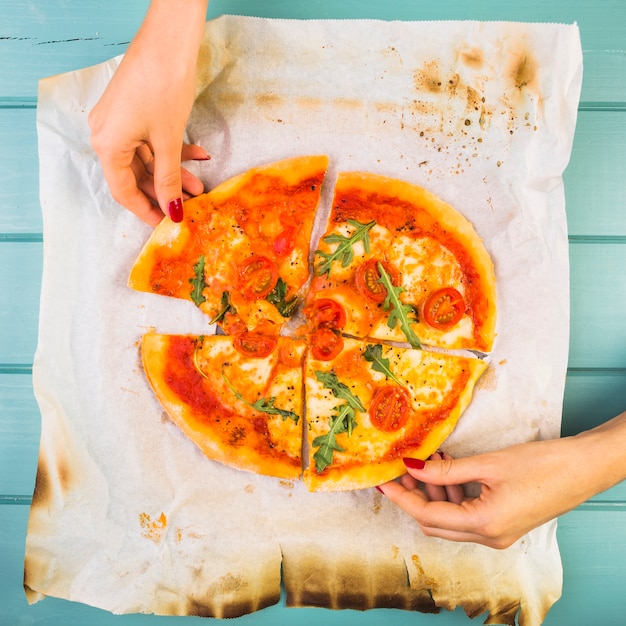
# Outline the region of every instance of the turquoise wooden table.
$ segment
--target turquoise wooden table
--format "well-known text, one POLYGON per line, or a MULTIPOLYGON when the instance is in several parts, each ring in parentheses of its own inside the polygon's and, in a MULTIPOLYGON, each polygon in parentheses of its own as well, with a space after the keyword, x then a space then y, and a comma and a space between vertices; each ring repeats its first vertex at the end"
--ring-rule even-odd
MULTIPOLYGON (((89 0, 0 0, 0 329, 0 626, 35 624, 45 626, 157 623, 167 625, 200 623, 200 618, 158 618, 143 615, 115 616, 93 608, 51 598, 29 608, 22 589, 24 541, 38 453, 40 419, 30 377, 36 343, 43 240, 38 193, 38 166, 35 122, 37 79, 98 63, 123 52, 143 17, 148 0, 94 2, 89 0)), ((571 343, 563 416, 563 434, 572 434, 608 419, 626 408, 626 85, 626 4, 621 0, 529 0, 524 3, 454 0, 420 3, 415 0, 318 0, 301 3, 294 0, 211 0, 208 18, 226 13, 298 18, 366 18, 410 20, 469 19, 579 23, 586 66, 572 159, 565 175, 571 263, 571 343)), ((626 613, 626 483, 596 497, 560 519, 558 534, 564 568, 563 597, 548 614, 546 625, 625 624, 626 613)), ((289 624, 418 624, 443 626, 471 623, 462 610, 432 616, 391 610, 335 612, 321 609, 287 609, 283 603, 234 622, 253 626, 289 624)))

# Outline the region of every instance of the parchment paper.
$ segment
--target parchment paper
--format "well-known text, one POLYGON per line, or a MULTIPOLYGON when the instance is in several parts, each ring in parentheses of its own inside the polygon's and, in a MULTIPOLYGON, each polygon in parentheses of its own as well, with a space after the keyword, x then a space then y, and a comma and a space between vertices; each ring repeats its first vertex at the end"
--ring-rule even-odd
MULTIPOLYGON (((116 613, 147 612, 228 617, 255 611, 280 600, 281 564, 288 605, 366 608, 391 606, 428 611, 461 606, 472 616, 487 611, 493 623, 539 624, 560 595, 562 574, 554 521, 532 532, 506 551, 424 538, 413 520, 373 490, 334 494, 309 494, 300 482, 285 482, 230 469, 208 460, 165 418, 144 377, 137 346, 144 332, 207 333, 207 321, 193 304, 129 290, 126 284, 129 269, 151 231, 112 200, 89 142, 87 116, 119 63, 119 57, 101 65, 43 80, 40 84, 38 119, 44 235, 44 258, 39 341, 32 375, 42 415, 41 451, 26 545, 25 586, 31 601, 50 595, 94 605, 116 613)), ((569 306, 567 237, 562 173, 570 156, 582 73, 579 33, 575 25, 450 22, 295 21, 224 16, 208 23, 198 69, 198 92, 187 135, 210 151, 213 159, 196 167, 208 187, 251 167, 295 155, 327 153, 331 161, 326 196, 337 171, 358 169, 408 180, 432 190, 472 221, 495 262, 498 292, 498 335, 489 368, 476 389, 474 400, 444 448, 455 457, 534 439, 558 437, 567 358, 569 306)))

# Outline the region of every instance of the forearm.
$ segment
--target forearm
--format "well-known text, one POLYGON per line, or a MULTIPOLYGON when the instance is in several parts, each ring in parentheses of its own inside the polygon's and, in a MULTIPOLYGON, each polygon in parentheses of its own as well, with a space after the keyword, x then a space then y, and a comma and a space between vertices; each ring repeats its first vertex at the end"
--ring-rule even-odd
POLYGON ((577 435, 573 438, 585 454, 580 458, 582 479, 589 493, 588 497, 600 493, 626 479, 626 411, 606 423, 577 435))
POLYGON ((127 54, 136 55, 147 60, 163 53, 167 54, 168 67, 176 67, 177 71, 188 72, 195 69, 195 64, 203 32, 209 0, 152 0, 143 22, 129 47, 127 54))

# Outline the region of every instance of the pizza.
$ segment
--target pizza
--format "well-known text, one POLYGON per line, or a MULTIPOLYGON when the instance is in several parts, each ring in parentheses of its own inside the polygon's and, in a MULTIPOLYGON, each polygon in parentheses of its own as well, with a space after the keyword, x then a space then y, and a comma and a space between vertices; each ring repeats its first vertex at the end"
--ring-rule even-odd
POLYGON ((203 311, 212 325, 203 336, 148 333, 142 339, 142 364, 151 388, 171 420, 208 458, 238 469, 289 480, 302 479, 311 492, 364 489, 390 480, 405 472, 403 457, 427 458, 442 445, 471 401, 477 381, 488 366, 485 359, 495 340, 496 310, 495 276, 492 261, 471 223, 456 210, 426 190, 405 182, 364 172, 338 173, 329 208, 323 207, 321 191, 329 161, 325 156, 304 156, 254 168, 185 203, 185 217, 179 224, 165 218, 149 238, 130 272, 129 285, 138 290, 189 300, 203 311))
POLYGON ((306 347, 304 342, 287 337, 267 338, 264 353, 258 352, 251 359, 238 343, 237 337, 217 335, 193 336, 147 333, 142 339, 142 359, 147 377, 162 405, 176 426, 199 447, 206 456, 229 466, 287 479, 296 479, 301 475, 302 427, 302 366, 306 347))
POLYGON ((342 304, 347 316, 342 330, 351 336, 408 342, 415 348, 422 343, 453 349, 462 348, 486 352, 491 350, 495 333, 495 280, 492 262, 471 224, 462 215, 428 191, 401 181, 367 173, 354 172, 338 174, 327 230, 321 241, 315 257, 315 276, 308 294, 308 302, 314 308, 316 299, 330 299, 342 304))
POLYGON ((405 349, 346 337, 342 351, 332 360, 319 360, 309 355, 305 365, 306 410, 308 461, 304 474, 304 482, 311 491, 356 489, 381 484, 406 472, 402 457, 427 458, 436 451, 454 428, 461 414, 470 402, 474 385, 487 366, 482 359, 455 356, 423 350, 405 349))
POLYGON ((300 290, 309 279, 309 251, 313 225, 328 161, 327 156, 308 156, 290 159, 254 169, 234 177, 215 187, 212 191, 189 200, 185 204, 185 219, 178 224, 166 218, 155 230, 141 252, 130 273, 129 286, 136 290, 193 301, 212 321, 223 327, 237 325, 252 330, 260 323, 271 322, 280 327, 292 314, 296 307, 300 290))

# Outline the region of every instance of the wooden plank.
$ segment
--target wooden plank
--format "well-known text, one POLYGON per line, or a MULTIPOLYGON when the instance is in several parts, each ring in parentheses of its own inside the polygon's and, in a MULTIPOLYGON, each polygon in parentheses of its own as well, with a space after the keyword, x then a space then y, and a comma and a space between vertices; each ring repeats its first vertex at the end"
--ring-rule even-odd
MULTIPOLYGON (((617 0, 603 2, 597 8, 584 0, 574 0, 568 3, 547 3, 542 0, 533 0, 520 4, 486 0, 480 3, 468 3, 463 0, 445 0, 435 3, 411 3, 404 0, 385 0, 352 1, 319 0, 315 3, 293 2, 286 0, 267 0, 253 4, 248 0, 211 0, 208 16, 213 17, 224 13, 257 15, 265 17, 316 18, 358 18, 414 20, 469 19, 579 23, 585 56, 585 74, 582 97, 583 101, 626 102, 626 84, 616 78, 626 75, 625 46, 619 16, 624 14, 624 6, 617 0)), ((2 33, 0 39, 0 93, 9 98, 35 98, 38 78, 98 63, 123 52, 142 19, 148 1, 132 2, 113 0, 99 5, 85 0, 73 2, 71 8, 59 0, 40 0, 36 6, 26 0, 20 0, 3 6, 2 33)))
POLYGON ((41 233, 42 223, 39 201, 38 156, 36 121, 36 112, 34 108, 0 109, 0 135, 3 139, 0 143, 0 170, 3 176, 3 182, 0 192, 0 233, 41 233))
MULTIPOLYGON (((29 498, 32 493, 37 463, 40 429, 40 412, 33 393, 31 376, 27 374, 0 374, 0 494, 29 498)), ((563 422, 563 435, 575 434, 608 420, 626 409, 626 399, 623 392, 626 387, 626 372, 573 372, 568 375, 565 390, 563 422)), ((626 482, 595 498, 591 502, 603 502, 626 501, 626 482)))
POLYGON ((576 368, 626 368, 626 325, 623 312, 626 305, 626 244, 613 243, 581 243, 570 245, 571 301, 571 332, 569 366, 576 368))
POLYGON ((607 236, 617 236, 626 237, 626 186, 618 183, 624 178, 624 163, 626 163, 626 112, 580 111, 570 162, 564 174, 569 234, 574 237, 607 236))
POLYGON ((35 3, 24 0, 17 0, 11 3, 5 2, 2 8, 2 35, 0 39, 0 92, 5 98, 32 99, 37 97, 37 82, 40 78, 99 63, 124 52, 142 20, 149 2, 145 0, 129 2, 114 0, 104 3, 94 3, 88 0, 77 0, 69 5, 59 0, 40 0, 35 3))
POLYGON ((27 496, 32 495, 36 473, 40 431, 40 412, 33 393, 31 376, 22 374, 0 374, 0 494, 27 496))
MULTIPOLYGON (((571 320, 570 367, 579 368, 626 368, 626 325, 623 319, 624 299, 626 292, 626 245, 610 243, 572 244, 570 248, 571 276, 571 320), (606 304, 607 293, 612 297, 611 306, 603 306, 600 314, 599 305, 606 304)), ((0 267, 11 268, 11 271, 0 273, 0 291, 6 298, 7 306, 0 308, 0 326, 6 339, 0 346, 0 363, 31 363, 36 345, 42 254, 42 245, 35 242, 0 242, 0 267)))
POLYGON ((567 378, 564 397, 563 420, 562 434, 566 436, 578 433, 608 420, 626 410, 626 371, 596 370, 569 371, 567 378))
MULTIPOLYGON (((595 624, 622 626, 625 606, 622 592, 626 586, 626 569, 622 566, 626 559, 626 508, 622 507, 611 510, 576 510, 562 517, 559 523, 558 536, 565 571, 563 597, 552 609, 544 622, 545 626, 595 624)), ((3 556, 0 571, 0 604, 6 624, 36 623, 40 626, 81 626, 86 623, 91 626, 152 624, 155 619, 144 615, 115 616, 103 611, 75 603, 49 598, 31 607, 27 606, 22 587, 23 557, 23 544, 26 532, 28 506, 4 505, 0 507, 0 552, 3 556)), ((300 626, 329 626, 350 624, 356 626, 378 626, 382 624, 393 626, 453 626, 482 623, 483 619, 471 621, 460 610, 432 615, 414 614, 409 612, 376 610, 364 612, 311 609, 285 609, 284 600, 278 605, 241 619, 242 623, 253 623, 257 626, 276 626, 296 623, 300 626)), ((165 626, 177 626, 198 624, 217 625, 223 622, 209 618, 172 618, 159 619, 165 626)))
MULTIPOLYGON (((626 188, 615 184, 623 175, 623 164, 626 160, 626 112, 581 111, 579 117, 570 164, 564 173, 569 231, 572 237, 595 236, 626 237, 626 188)), ((37 141, 34 108, 0 108, 0 135, 5 139, 0 144, 0 169, 3 173, 3 185, 0 191, 0 233, 36 233, 41 231, 42 224, 38 192, 38 180, 33 178, 33 164, 37 163, 37 141)))
POLYGON ((42 243, 0 242, 0 292, 3 300, 0 309, 0 327, 2 335, 0 346, 0 364, 28 364, 32 363, 37 341, 39 308, 39 298, 41 285, 42 243))

